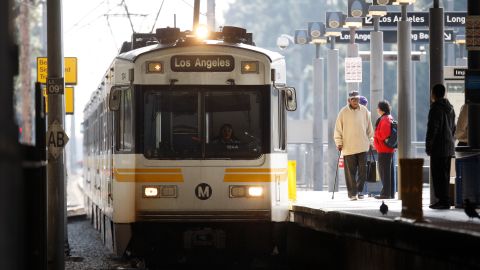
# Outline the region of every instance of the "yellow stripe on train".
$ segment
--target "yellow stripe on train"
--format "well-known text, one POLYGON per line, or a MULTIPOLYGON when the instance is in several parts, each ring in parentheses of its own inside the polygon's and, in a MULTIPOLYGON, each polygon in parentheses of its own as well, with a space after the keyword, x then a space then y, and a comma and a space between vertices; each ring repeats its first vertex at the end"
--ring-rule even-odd
POLYGON ((181 169, 177 169, 171 168, 173 169, 116 169, 114 173, 115 179, 120 182, 184 182, 183 174, 181 173, 181 169))
POLYGON ((281 179, 286 179, 287 172, 287 168, 228 168, 225 169, 224 182, 272 182, 277 177, 281 177, 281 179))

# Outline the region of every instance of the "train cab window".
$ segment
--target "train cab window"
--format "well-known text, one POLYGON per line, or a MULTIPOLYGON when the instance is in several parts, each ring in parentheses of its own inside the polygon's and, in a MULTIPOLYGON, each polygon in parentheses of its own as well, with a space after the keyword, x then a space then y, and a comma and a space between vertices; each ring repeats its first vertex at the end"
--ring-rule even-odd
POLYGON ((198 103, 198 93, 195 91, 170 91, 150 91, 145 94, 144 102, 145 106, 144 119, 144 153, 147 158, 176 158, 184 159, 201 157, 201 147, 199 130, 198 103))
POLYGON ((208 133, 206 140, 206 158, 230 158, 234 159, 245 158, 255 158, 261 155, 263 144, 263 134, 262 103, 264 99, 261 93, 254 90, 230 91, 209 91, 204 94, 206 129, 208 133))
POLYGON ((263 153, 266 118, 270 116, 265 111, 267 106, 263 103, 268 101, 266 89, 256 86, 242 86, 242 89, 237 89, 232 90, 231 86, 176 86, 172 89, 168 86, 142 86, 144 111, 143 120, 143 140, 144 156, 149 159, 252 159, 257 158, 263 153), (222 136, 227 133, 228 138, 222 136))

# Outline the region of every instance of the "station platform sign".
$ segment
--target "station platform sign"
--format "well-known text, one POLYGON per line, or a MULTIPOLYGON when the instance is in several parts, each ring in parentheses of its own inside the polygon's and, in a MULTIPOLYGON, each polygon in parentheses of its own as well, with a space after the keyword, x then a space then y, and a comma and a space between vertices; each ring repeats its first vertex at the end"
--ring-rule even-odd
MULTIPOLYGON (((73 115, 74 113, 74 87, 67 87, 69 86, 65 87, 64 100, 65 98, 65 114, 69 115, 73 115)), ((48 113, 48 95, 45 87, 44 89, 43 87, 42 92, 45 98, 45 113, 48 113)))
MULTIPOLYGON (((77 57, 65 57, 64 60, 65 84, 70 85, 77 85, 77 57)), ((47 82, 48 72, 48 61, 47 57, 37 57, 37 82, 44 84, 48 83, 47 82)))

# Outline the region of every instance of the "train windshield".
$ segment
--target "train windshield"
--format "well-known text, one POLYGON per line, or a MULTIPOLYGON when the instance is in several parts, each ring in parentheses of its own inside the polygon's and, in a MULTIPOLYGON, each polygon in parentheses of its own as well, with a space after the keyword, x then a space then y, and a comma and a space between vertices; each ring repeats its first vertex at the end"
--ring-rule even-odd
POLYGON ((268 89, 263 86, 214 86, 210 87, 188 86, 146 86, 144 92, 144 137, 144 154, 146 158, 153 159, 249 159, 258 158, 262 153, 265 142, 265 133, 264 128, 269 116, 265 111, 268 89))

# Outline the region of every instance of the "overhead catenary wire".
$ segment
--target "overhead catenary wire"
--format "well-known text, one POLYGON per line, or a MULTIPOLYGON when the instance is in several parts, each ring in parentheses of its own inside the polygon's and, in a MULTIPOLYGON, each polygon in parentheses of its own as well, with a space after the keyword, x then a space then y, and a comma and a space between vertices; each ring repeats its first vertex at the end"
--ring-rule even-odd
POLYGON ((114 34, 111 26, 109 21, 109 17, 110 16, 106 15, 107 24, 109 28, 110 32, 111 33, 114 44, 117 50, 118 52, 119 50, 119 48, 115 39, 115 35, 114 34))
POLYGON ((121 3, 123 6, 125 10, 131 26, 132 32, 132 33, 136 33, 135 32, 132 21, 130 15, 129 10, 128 12, 128 7, 125 0, 122 0, 122 3, 121 3))
POLYGON ((153 24, 150 33, 153 33, 154 29, 160 13, 162 9, 163 5, 165 1, 166 0, 162 0, 162 2, 159 9, 157 13, 153 24))
MULTIPOLYGON (((184 0, 181 1, 183 2, 187 5, 191 7, 193 10, 194 6, 193 5, 184 0)), ((206 13, 201 13, 201 11, 199 14, 204 16, 208 16, 207 15, 206 13)))
MULTIPOLYGON (((95 11, 107 1, 105 0, 99 3, 99 4, 89 11, 84 14, 86 15, 83 16, 67 30, 67 32, 71 31, 73 29, 78 26, 81 22, 95 11)), ((94 19, 95 20, 99 18, 94 19)))

